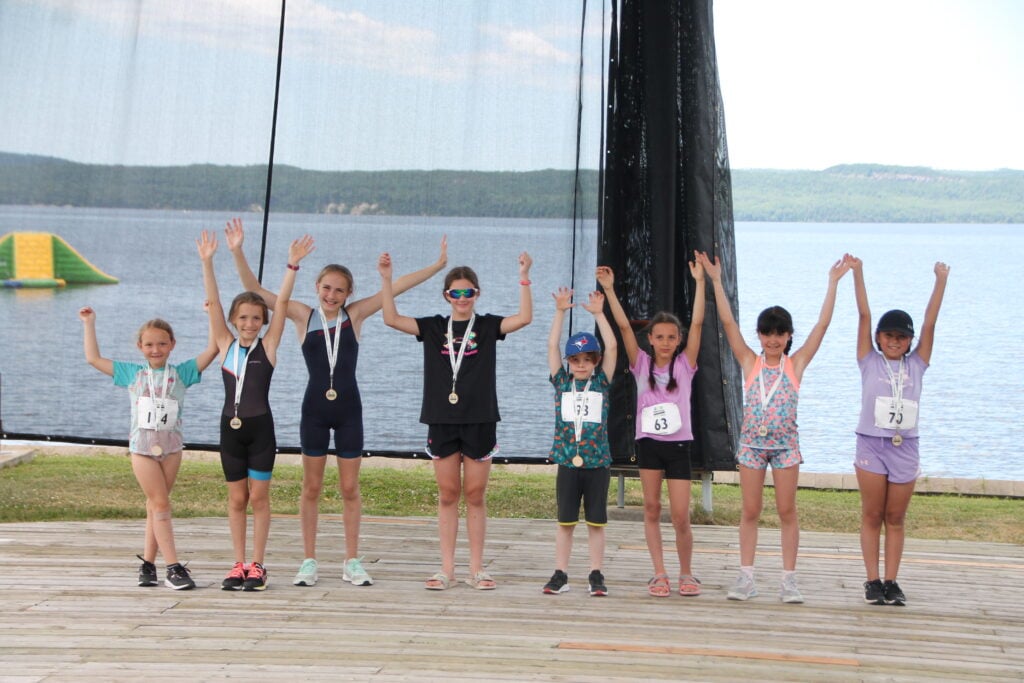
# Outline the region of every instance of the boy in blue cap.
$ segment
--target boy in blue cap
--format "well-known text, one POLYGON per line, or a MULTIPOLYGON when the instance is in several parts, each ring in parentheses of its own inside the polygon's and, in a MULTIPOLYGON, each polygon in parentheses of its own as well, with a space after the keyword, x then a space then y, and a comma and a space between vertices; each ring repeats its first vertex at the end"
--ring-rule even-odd
POLYGON ((605 345, 603 359, 599 342, 593 334, 582 332, 570 337, 563 350, 568 367, 563 366, 560 343, 565 311, 572 307, 573 290, 561 287, 553 295, 556 307, 548 344, 550 380, 555 390, 555 433, 550 459, 558 465, 556 492, 558 528, 556 539, 556 570, 542 591, 548 595, 569 591, 567 568, 573 544, 573 532, 578 523, 581 500, 588 529, 590 563, 589 592, 591 596, 605 596, 608 592, 601 569, 605 545, 604 529, 607 524, 607 504, 611 458, 607 435, 608 392, 616 364, 617 342, 603 311, 605 298, 602 292, 592 292, 583 308, 592 314, 605 345))

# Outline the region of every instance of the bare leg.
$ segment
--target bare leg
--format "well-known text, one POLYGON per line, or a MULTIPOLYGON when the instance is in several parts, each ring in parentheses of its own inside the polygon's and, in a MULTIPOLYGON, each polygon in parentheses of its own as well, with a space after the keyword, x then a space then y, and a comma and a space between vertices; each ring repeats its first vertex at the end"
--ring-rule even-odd
POLYGON ((362 512, 362 506, 359 477, 362 457, 354 458, 338 458, 339 482, 339 487, 343 502, 343 521, 345 536, 346 560, 358 557, 359 538, 362 512))
POLYGON ((463 492, 467 509, 467 529, 470 551, 470 571, 473 575, 483 570, 483 559, 487 519, 486 492, 491 466, 491 459, 480 461, 465 457, 463 461, 463 492))
POLYGON ((246 555, 247 511, 249 500, 249 482, 247 478, 237 481, 227 482, 228 492, 228 516, 229 528, 233 547, 234 561, 244 563, 246 555))
POLYGON ((254 550, 253 561, 264 564, 266 549, 271 521, 270 498, 270 480, 261 480, 249 479, 249 501, 252 507, 254 524, 254 550))
POLYGON ((889 487, 886 475, 869 472, 855 467, 861 498, 862 517, 860 531, 860 540, 863 560, 868 581, 872 581, 880 578, 880 541, 881 529, 884 518, 889 487))
POLYGON ((181 452, 166 455, 160 462, 148 456, 136 454, 131 455, 132 468, 136 478, 146 497, 147 517, 147 531, 151 528, 155 542, 166 564, 176 564, 177 560, 171 517, 170 492, 176 479, 181 461, 181 452))
POLYGON ((568 525, 558 524, 556 534, 556 568, 568 573, 568 565, 573 545, 573 540, 575 528, 575 524, 568 525))
POLYGON ((799 474, 799 465, 785 468, 777 468, 773 470, 776 505, 780 520, 783 563, 783 569, 789 571, 795 571, 799 545, 799 525, 796 498, 799 474))
POLYGON ((885 509, 885 571, 884 576, 886 580, 895 580, 901 563, 905 537, 905 517, 915 486, 915 480, 904 484, 889 483, 885 509))
POLYGON ((299 502, 304 554, 308 558, 316 558, 316 543, 318 520, 318 507, 323 485, 327 456, 310 456, 302 454, 303 471, 302 490, 299 502))
POLYGON ((675 533, 675 542, 680 568, 680 575, 692 575, 692 564, 693 536, 690 520, 691 480, 669 479, 667 485, 671 518, 675 533))
POLYGON ((603 558, 605 551, 605 526, 592 525, 588 525, 588 536, 590 563, 591 570, 602 570, 603 558))
POLYGON ((646 544, 653 564, 655 575, 665 574, 663 543, 661 528, 661 513, 662 509, 661 500, 662 481, 664 473, 662 470, 646 469, 639 469, 639 474, 642 486, 644 507, 644 532, 646 544))
POLYGON ((742 508, 739 531, 740 553, 740 560, 741 566, 753 566, 755 558, 758 535, 758 526, 763 506, 763 489, 766 471, 762 469, 753 469, 739 465, 742 501, 742 508))
POLYGON ((462 489, 462 453, 456 453, 433 461, 436 481, 438 486, 438 529, 442 567, 442 571, 450 578, 454 578, 455 564, 455 551, 459 519, 458 507, 462 489))

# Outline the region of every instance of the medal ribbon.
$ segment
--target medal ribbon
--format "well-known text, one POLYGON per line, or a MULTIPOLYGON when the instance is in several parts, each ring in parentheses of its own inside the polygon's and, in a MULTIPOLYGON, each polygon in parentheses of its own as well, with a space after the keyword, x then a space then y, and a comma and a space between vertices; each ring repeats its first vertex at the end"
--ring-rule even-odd
POLYGON ((902 398, 904 386, 904 357, 900 357, 898 372, 898 377, 895 377, 889 361, 883 354, 884 365, 889 378, 891 394, 894 402, 894 408, 898 411, 902 412, 902 398))
MULTIPOLYGON (((577 452, 579 447, 579 442, 582 435, 582 429, 584 418, 583 411, 577 398, 578 394, 576 390, 576 379, 571 377, 571 393, 574 411, 573 416, 574 427, 577 452)), ((592 382, 593 376, 588 379, 582 391, 584 401, 586 401, 586 396, 589 391, 592 382)))
MULTIPOLYGON (((149 367, 146 375, 150 398, 152 399, 155 405, 157 397, 155 390, 155 386, 153 382, 153 368, 149 367)), ((163 383, 160 398, 166 398, 168 382, 170 372, 168 367, 166 364, 163 369, 163 383)))
POLYGON ((233 352, 232 369, 236 378, 236 382, 234 404, 234 417, 238 417, 238 410, 240 403, 245 376, 248 365, 248 353, 251 353, 261 343, 258 337, 253 345, 241 360, 242 364, 241 369, 239 369, 239 354, 240 342, 236 339, 233 346, 233 352))
POLYGON ((766 365, 766 359, 762 352, 759 370, 758 384, 762 411, 761 427, 765 427, 766 412, 769 404, 774 394, 779 387, 784 373, 784 368, 786 357, 783 353, 779 363, 779 373, 773 384, 768 392, 765 391, 764 369, 766 365))
POLYGON ((330 338, 330 332, 328 326, 328 321, 321 307, 318 306, 318 312, 324 333, 325 344, 330 372, 330 388, 333 389, 333 377, 338 355, 340 335, 341 312, 335 320, 335 335, 333 341, 333 348, 330 338))
POLYGON ((453 319, 449 316, 447 323, 447 336, 446 345, 448 352, 449 360, 452 372, 452 393, 455 393, 455 387, 458 373, 460 369, 469 341, 475 320, 475 312, 472 313, 463 336, 463 340, 456 358, 454 347, 453 319))

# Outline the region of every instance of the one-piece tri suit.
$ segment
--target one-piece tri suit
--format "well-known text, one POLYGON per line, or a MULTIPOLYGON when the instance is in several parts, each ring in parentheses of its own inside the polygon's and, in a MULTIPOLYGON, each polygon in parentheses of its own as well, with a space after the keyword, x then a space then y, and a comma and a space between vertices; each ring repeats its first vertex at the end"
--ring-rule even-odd
POLYGON ((251 347, 241 347, 237 339, 230 345, 221 366, 225 395, 220 422, 221 450, 221 462, 227 482, 240 481, 246 479, 267 480, 271 478, 276 455, 276 440, 273 418, 269 402, 269 390, 274 368, 267 356, 261 340, 257 339, 251 347), (236 372, 242 376, 242 389, 236 415, 235 402, 238 379, 236 372), (230 425, 235 416, 242 422, 236 430, 230 425), (236 370, 236 352, 238 357, 236 370))
POLYGON ((300 441, 303 454, 310 456, 326 456, 330 447, 330 433, 333 429, 336 454, 343 458, 361 457, 364 445, 362 406, 356 378, 358 343, 351 320, 343 308, 334 322, 329 322, 326 337, 318 310, 314 309, 310 315, 301 347, 309 376, 301 410, 300 441), (335 344, 335 334, 340 334, 337 357, 333 373, 333 388, 337 395, 332 401, 327 398, 327 393, 332 386, 327 344, 335 344))

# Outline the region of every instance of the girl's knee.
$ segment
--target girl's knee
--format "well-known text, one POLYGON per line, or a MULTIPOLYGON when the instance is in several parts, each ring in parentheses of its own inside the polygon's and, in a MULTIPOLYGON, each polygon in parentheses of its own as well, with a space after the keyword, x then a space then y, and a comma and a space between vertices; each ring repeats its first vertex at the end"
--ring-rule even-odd
POLYGON ((644 512, 645 520, 648 521, 655 520, 660 522, 662 510, 662 505, 660 499, 650 500, 644 499, 644 512))

